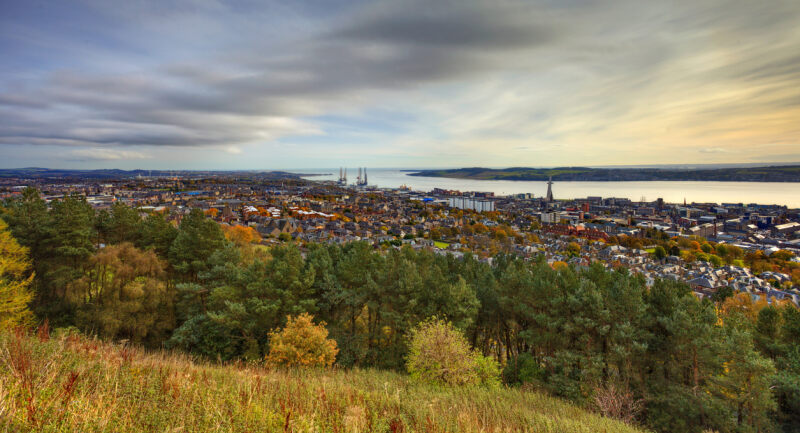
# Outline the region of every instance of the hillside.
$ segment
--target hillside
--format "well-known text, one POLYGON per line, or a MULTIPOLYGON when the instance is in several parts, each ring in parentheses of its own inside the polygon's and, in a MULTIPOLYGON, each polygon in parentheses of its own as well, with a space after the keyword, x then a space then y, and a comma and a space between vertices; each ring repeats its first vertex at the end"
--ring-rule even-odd
POLYGON ((291 371, 269 371, 258 365, 233 364, 224 366, 193 361, 185 355, 158 352, 152 353, 89 339, 73 334, 51 338, 40 332, 39 336, 0 333, 0 431, 163 432, 263 432, 280 431, 303 432, 456 432, 460 431, 611 432, 638 432, 635 428, 587 412, 567 403, 537 393, 508 389, 438 388, 412 383, 403 375, 375 370, 291 371))
POLYGON ((754 182, 800 182, 800 165, 788 165, 786 166, 687 169, 631 168, 597 168, 575 167, 539 168, 513 167, 502 169, 493 169, 478 167, 441 170, 423 170, 408 174, 412 176, 437 177, 484 180, 511 180, 544 181, 550 178, 559 181, 731 181, 754 182))

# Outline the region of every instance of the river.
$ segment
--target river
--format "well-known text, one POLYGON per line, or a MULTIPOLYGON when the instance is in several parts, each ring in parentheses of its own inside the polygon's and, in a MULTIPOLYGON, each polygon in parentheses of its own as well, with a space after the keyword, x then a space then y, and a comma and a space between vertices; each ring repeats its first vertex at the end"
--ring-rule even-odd
MULTIPOLYGON (((791 208, 800 208, 800 183, 770 182, 671 181, 649 181, 613 182, 553 181, 553 194, 556 199, 570 199, 591 196, 627 198, 638 202, 643 196, 647 202, 660 198, 669 203, 695 202, 772 204, 785 205, 791 208)), ((546 181, 519 181, 479 180, 408 176, 408 171, 397 169, 368 169, 368 184, 383 188, 395 188, 405 185, 416 191, 429 191, 435 188, 469 191, 493 192, 497 195, 506 195, 522 193, 533 193, 536 198, 545 195, 547 188, 546 181)), ((338 180, 339 168, 334 169, 319 169, 297 170, 295 172, 324 175, 304 177, 310 180, 338 180)), ((357 169, 348 168, 348 181, 354 184, 357 174, 357 169)))

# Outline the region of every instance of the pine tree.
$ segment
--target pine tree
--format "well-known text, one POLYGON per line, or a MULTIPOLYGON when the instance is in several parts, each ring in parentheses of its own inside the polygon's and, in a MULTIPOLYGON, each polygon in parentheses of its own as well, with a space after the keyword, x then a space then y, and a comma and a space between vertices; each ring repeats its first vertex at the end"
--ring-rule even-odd
POLYGON ((226 242, 222 231, 216 222, 207 218, 199 208, 195 208, 182 219, 178 234, 170 247, 168 255, 169 261, 182 281, 191 282, 196 282, 199 273, 207 270, 206 260, 216 251, 224 247, 226 242))

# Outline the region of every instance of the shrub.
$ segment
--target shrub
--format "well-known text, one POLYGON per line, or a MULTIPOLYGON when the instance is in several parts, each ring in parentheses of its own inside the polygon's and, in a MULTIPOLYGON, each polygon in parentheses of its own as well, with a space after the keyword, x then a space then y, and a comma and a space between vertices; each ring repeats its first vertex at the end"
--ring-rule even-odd
POLYGON ((604 386, 596 388, 594 394, 594 405, 597 411, 605 416, 617 419, 627 423, 632 423, 644 408, 644 400, 636 398, 633 394, 627 387, 619 386, 610 383, 604 386))
POLYGON ((308 312, 295 317, 287 316, 287 326, 283 330, 270 332, 270 350, 266 358, 267 364, 286 366, 316 366, 329 367, 334 363, 338 350, 336 342, 327 338, 328 332, 323 321, 318 324, 313 324, 313 317, 308 312))
POLYGON ((499 383, 499 366, 494 359, 486 357, 471 349, 464 335, 449 322, 437 318, 433 318, 422 323, 411 332, 406 366, 413 379, 425 382, 446 385, 484 385, 491 386, 499 383))
POLYGON ((478 379, 478 383, 490 387, 495 387, 501 385, 500 376, 501 372, 499 363, 495 359, 490 356, 484 356, 475 350, 474 353, 475 370, 478 379))

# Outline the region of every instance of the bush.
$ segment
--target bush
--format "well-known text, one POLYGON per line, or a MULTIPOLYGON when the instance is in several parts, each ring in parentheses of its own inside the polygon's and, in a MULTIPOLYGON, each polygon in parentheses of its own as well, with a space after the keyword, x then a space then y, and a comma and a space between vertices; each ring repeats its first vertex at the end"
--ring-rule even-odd
POLYGON ((464 335, 449 322, 440 319, 434 318, 420 324, 411 332, 408 356, 406 366, 413 379, 429 383, 448 385, 482 385, 491 386, 499 384, 499 366, 493 358, 485 357, 471 349, 464 335))
POLYGON ((283 330, 270 332, 270 350, 266 358, 268 364, 278 366, 317 366, 330 367, 335 361, 338 350, 335 340, 327 338, 328 332, 323 321, 318 324, 313 324, 313 317, 308 312, 295 317, 287 316, 287 326, 283 330))
POLYGON ((495 359, 490 356, 484 356, 475 350, 474 353, 475 370, 478 378, 478 383, 490 387, 495 387, 501 385, 500 376, 501 372, 499 363, 495 359))
POLYGON ((611 383, 604 386, 596 388, 594 394, 594 405, 596 410, 604 416, 620 420, 626 423, 632 423, 642 411, 644 408, 644 400, 636 398, 633 393, 626 387, 618 386, 611 383))

